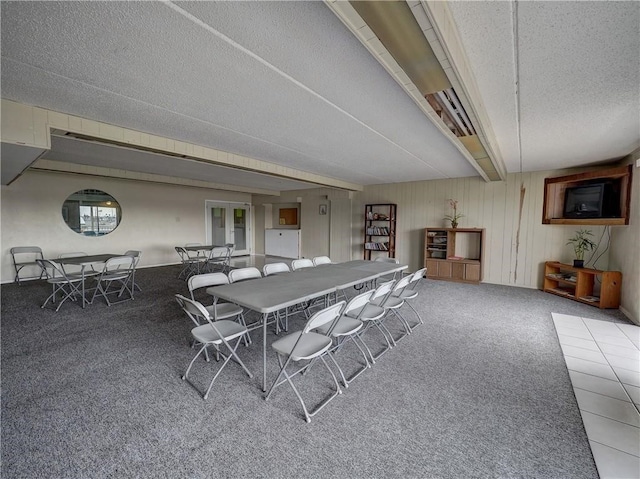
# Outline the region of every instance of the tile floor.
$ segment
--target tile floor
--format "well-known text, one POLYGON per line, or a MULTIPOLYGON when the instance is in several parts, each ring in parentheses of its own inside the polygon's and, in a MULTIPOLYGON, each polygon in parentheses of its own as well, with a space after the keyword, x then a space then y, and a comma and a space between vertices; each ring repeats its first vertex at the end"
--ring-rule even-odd
POLYGON ((640 327, 632 325, 552 313, 553 320, 569 373, 600 478, 633 479, 640 478, 640 327))

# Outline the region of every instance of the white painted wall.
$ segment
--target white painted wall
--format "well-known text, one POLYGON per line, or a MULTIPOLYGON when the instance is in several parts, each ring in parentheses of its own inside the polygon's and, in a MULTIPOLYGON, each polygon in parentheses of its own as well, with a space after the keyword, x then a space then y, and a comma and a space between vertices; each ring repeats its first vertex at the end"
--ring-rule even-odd
MULTIPOLYGON (((337 241, 349 246, 352 235, 350 210, 351 198, 349 191, 326 188, 310 189, 282 192, 280 197, 254 195, 252 200, 257 209, 263 205, 270 207, 274 213, 274 219, 273 228, 278 228, 275 223, 276 213, 281 206, 287 207, 292 204, 299 204, 300 208, 300 219, 299 217, 302 250, 301 257, 311 258, 315 256, 330 255, 331 250, 330 241, 337 241), (320 204, 327 205, 327 214, 319 215, 320 204), (334 207, 347 210, 334 213, 334 207)), ((260 224, 256 224, 256 244, 260 243, 260 237, 264 238, 264 229, 260 224)), ((351 258, 340 255, 343 261, 351 258)))
POLYGON ((143 251, 140 267, 176 263, 179 259, 173 247, 190 242, 205 242, 205 200, 242 202, 251 203, 251 194, 225 191, 89 176, 42 172, 28 172, 9 186, 2 186, 1 193, 2 226, 1 231, 1 282, 11 282, 14 276, 9 249, 14 246, 36 245, 42 247, 45 257, 55 258, 61 252, 118 253, 131 249, 143 251), (74 232, 62 221, 61 210, 62 204, 69 194, 87 188, 100 189, 112 195, 122 206, 122 222, 114 232, 102 237, 85 237, 74 232))

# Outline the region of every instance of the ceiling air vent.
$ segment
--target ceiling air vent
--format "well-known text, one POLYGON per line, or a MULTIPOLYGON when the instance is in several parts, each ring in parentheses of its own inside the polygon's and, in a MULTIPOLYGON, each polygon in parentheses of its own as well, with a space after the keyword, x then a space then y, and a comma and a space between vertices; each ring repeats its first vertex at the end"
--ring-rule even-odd
MULTIPOLYGON (((497 181, 502 180, 494 162, 481 143, 477 128, 473 124, 462 104, 471 104, 466 98, 461 102, 441 64, 424 32, 425 28, 418 23, 407 1, 352 1, 347 4, 343 2, 328 2, 328 4, 362 42, 366 45, 369 40, 363 36, 361 29, 353 27, 350 16, 357 14, 373 33, 395 62, 409 78, 427 104, 421 106, 426 113, 430 107, 442 123, 438 125, 446 134, 446 129, 457 139, 472 156, 476 169, 484 173, 489 181, 497 181), (355 11, 351 14, 348 5, 355 11)), ((370 49, 382 64, 386 64, 381 52, 370 49)), ((396 76, 397 81, 406 88, 406 83, 396 76)))

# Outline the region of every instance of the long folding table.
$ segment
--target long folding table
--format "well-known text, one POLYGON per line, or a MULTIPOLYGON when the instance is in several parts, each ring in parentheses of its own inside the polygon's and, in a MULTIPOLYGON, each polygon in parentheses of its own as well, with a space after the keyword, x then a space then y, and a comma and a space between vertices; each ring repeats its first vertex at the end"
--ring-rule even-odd
POLYGON ((290 273, 272 275, 267 277, 207 288, 207 293, 220 299, 234 303, 253 311, 262 314, 263 344, 263 376, 262 389, 266 392, 267 321, 268 315, 292 306, 299 304, 363 283, 374 280, 379 277, 408 269, 407 265, 361 260, 356 260, 338 264, 328 264, 310 268, 306 268, 290 273))

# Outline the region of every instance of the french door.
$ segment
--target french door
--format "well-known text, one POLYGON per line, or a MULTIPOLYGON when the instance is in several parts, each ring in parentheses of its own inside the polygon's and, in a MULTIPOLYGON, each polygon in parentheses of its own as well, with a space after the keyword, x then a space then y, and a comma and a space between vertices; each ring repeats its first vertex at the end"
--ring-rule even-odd
POLYGON ((250 205, 245 203, 224 203, 220 202, 206 201, 206 219, 207 243, 215 245, 224 245, 230 243, 235 244, 235 249, 233 255, 247 255, 251 253, 250 214, 250 205))

